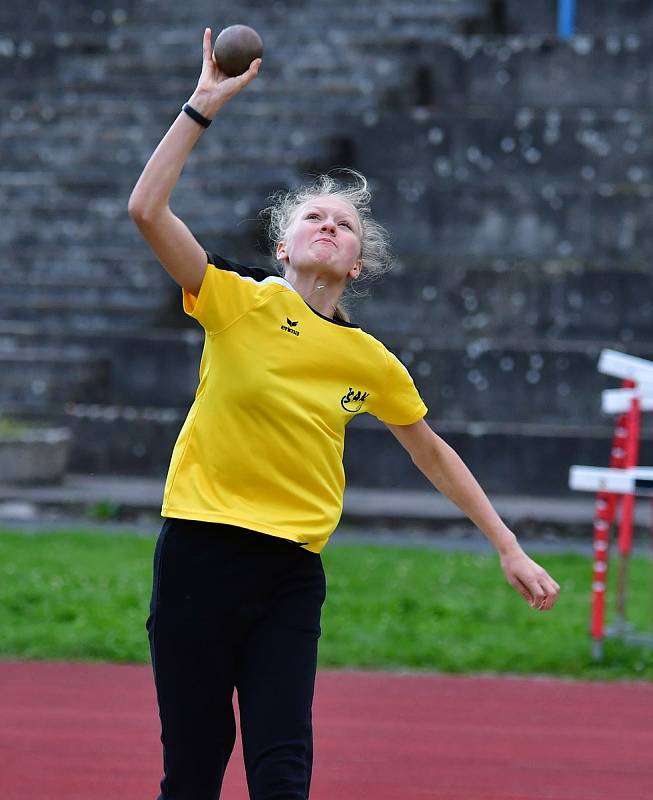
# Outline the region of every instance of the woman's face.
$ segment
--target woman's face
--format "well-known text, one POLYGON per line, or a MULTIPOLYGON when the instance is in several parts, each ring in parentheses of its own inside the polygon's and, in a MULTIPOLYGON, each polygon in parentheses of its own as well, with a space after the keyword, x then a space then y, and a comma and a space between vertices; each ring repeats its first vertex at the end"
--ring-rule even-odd
POLYGON ((361 246, 361 226, 357 211, 350 203, 335 196, 321 196, 306 202, 297 209, 288 231, 285 242, 280 242, 277 248, 277 258, 295 269, 322 266, 336 277, 345 279, 353 269, 356 273, 350 277, 357 276, 362 265, 360 256, 361 246))

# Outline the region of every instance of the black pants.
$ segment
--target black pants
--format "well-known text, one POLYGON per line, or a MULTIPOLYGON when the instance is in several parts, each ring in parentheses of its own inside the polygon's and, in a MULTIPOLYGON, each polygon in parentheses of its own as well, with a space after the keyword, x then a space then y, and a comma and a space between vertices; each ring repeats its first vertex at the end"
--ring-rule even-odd
POLYGON ((238 527, 168 518, 164 521, 154 555, 153 591, 147 624, 162 728, 164 771, 159 800, 215 800, 219 797, 224 771, 234 745, 236 731, 232 697, 237 689, 246 774, 251 800, 304 800, 308 799, 312 762, 312 727, 311 718, 321 611, 327 588, 321 558, 291 542, 238 527))

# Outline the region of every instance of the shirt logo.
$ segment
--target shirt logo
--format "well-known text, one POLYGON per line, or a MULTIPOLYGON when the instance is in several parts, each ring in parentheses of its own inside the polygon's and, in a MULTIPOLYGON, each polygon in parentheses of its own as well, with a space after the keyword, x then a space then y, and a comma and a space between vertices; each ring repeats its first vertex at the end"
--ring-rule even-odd
POLYGON ((287 321, 287 325, 280 325, 281 330, 299 337, 300 332, 294 328, 299 324, 299 320, 293 321, 286 317, 287 321))
POLYGON ((341 405, 343 409, 351 413, 355 413, 361 410, 363 404, 369 396, 369 392, 364 392, 360 390, 356 391, 351 387, 349 387, 349 391, 341 398, 341 405))

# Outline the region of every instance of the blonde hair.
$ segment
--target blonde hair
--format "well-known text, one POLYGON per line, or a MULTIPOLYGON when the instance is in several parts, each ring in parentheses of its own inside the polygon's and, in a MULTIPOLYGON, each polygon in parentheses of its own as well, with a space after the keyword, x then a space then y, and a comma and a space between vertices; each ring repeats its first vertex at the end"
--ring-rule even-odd
POLYGON ((365 176, 353 169, 339 168, 339 172, 345 173, 354 180, 348 184, 340 183, 328 173, 317 176, 310 185, 301 186, 294 189, 277 191, 268 198, 271 204, 261 211, 259 216, 265 220, 269 240, 273 251, 280 242, 285 240, 297 210, 306 202, 325 196, 335 196, 351 204, 357 213, 361 231, 361 249, 362 269, 354 287, 353 280, 349 282, 336 308, 334 317, 349 322, 350 318, 347 310, 350 296, 360 297, 368 294, 367 285, 393 267, 389 233, 372 217, 370 208, 371 196, 365 176))

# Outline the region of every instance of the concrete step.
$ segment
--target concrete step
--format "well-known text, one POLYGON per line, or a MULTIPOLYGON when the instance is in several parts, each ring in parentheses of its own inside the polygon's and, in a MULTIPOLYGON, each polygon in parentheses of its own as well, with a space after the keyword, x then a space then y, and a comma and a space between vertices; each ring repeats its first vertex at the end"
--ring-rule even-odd
MULTIPOLYGON (((396 91, 384 97, 386 105, 405 107, 415 104, 415 91, 407 90, 405 77, 410 76, 421 85, 422 105, 514 108, 515 104, 533 107, 589 107, 646 108, 652 91, 652 82, 646 66, 650 57, 651 41, 638 35, 581 37, 565 42, 552 34, 539 36, 471 37, 453 37, 446 41, 430 42, 418 39, 399 53, 392 52, 393 60, 399 60, 404 75, 403 90, 398 81, 396 91)), ((392 44, 371 36, 368 41, 362 39, 360 45, 362 56, 389 58, 392 44)))
POLYGON ((466 96, 468 102, 481 104, 507 105, 515 101, 534 106, 565 105, 634 107, 646 106, 651 94, 651 81, 645 66, 650 56, 650 45, 637 36, 608 39, 599 36, 574 39, 568 45, 554 38, 531 40, 531 47, 518 49, 511 59, 501 47, 480 49, 470 60, 466 96))
POLYGON ((378 162, 374 174, 396 181, 399 174, 407 189, 434 182, 452 189, 468 182, 476 186, 501 186, 508 182, 528 184, 530 192, 540 194, 561 208, 568 194, 579 191, 617 194, 632 191, 638 185, 650 186, 653 181, 650 163, 653 152, 653 115, 624 108, 600 109, 589 108, 566 110, 558 106, 544 110, 525 105, 513 107, 509 113, 500 113, 499 109, 466 109, 416 108, 407 114, 403 111, 381 110, 376 124, 372 153, 362 133, 358 139, 352 138, 352 147, 367 161, 385 151, 387 158, 378 162), (395 134, 400 128, 404 132, 400 138, 395 134))
POLYGON ((37 319, 40 312, 82 312, 101 313, 105 308, 108 314, 121 312, 132 313, 140 310, 147 313, 159 312, 167 306, 172 293, 177 294, 178 287, 143 243, 138 247, 143 257, 129 259, 126 252, 124 259, 102 259, 93 254, 86 260, 75 255, 75 248, 71 247, 71 258, 65 258, 65 248, 58 248, 63 252, 51 257, 42 249, 38 255, 21 254, 11 258, 11 269, 0 275, 0 300, 5 320, 10 319, 17 313, 27 310, 37 319))
POLYGON ((65 329, 71 333, 102 332, 120 331, 125 332, 132 332, 149 328, 155 328, 165 322, 169 315, 166 309, 147 310, 127 308, 123 305, 110 306, 105 304, 92 307, 45 307, 34 310, 27 307, 13 308, 10 323, 15 324, 36 325, 38 329, 49 335, 65 329))
POLYGON ((113 329, 124 331, 140 331, 158 327, 182 319, 183 313, 177 307, 181 293, 171 280, 169 285, 157 286, 155 282, 149 290, 127 286, 119 287, 106 287, 106 300, 102 295, 102 287, 87 287, 77 293, 62 282, 44 287, 30 287, 0 286, 0 294, 3 304, 3 323, 10 331, 14 326, 50 336, 65 331, 71 334, 102 331, 107 333, 113 329))
MULTIPOLYGON (((304 169, 308 159, 327 159, 327 166, 349 162, 373 175, 392 172, 417 184, 431 183, 448 189, 470 182, 495 187, 505 182, 529 183, 529 193, 540 192, 557 204, 556 195, 577 191, 622 194, 650 184, 648 162, 651 116, 622 106, 599 113, 594 108, 568 114, 557 104, 544 113, 526 104, 515 104, 503 111, 494 107, 451 109, 408 108, 391 110, 380 100, 367 100, 356 109, 349 104, 333 116, 334 98, 330 97, 320 113, 303 105, 293 113, 287 108, 283 120, 278 117, 281 104, 268 99, 223 109, 221 134, 207 138, 189 160, 188 169, 175 195, 187 191, 188 181, 202 179, 212 189, 224 179, 239 184, 239 197, 247 193, 248 182, 238 181, 241 164, 245 177, 258 159, 273 171, 267 183, 276 184, 295 169, 304 169), (268 133, 261 135, 261 119, 269 125, 268 133)), ((178 112, 168 97, 162 105, 160 120, 149 120, 147 134, 133 107, 112 99, 105 115, 107 124, 123 126, 123 135, 98 152, 97 144, 84 137, 78 142, 66 140, 66 128, 60 131, 58 140, 44 142, 36 131, 31 145, 24 123, 12 123, 7 147, 16 171, 0 175, 0 198, 38 203, 77 201, 82 194, 107 217, 114 207, 122 214, 137 174, 178 112), (74 172, 80 160, 84 163, 84 173, 74 172)), ((98 114, 99 100, 91 100, 86 111, 51 108, 53 116, 72 118, 83 131, 80 114, 98 114)), ((150 114, 157 116, 156 105, 150 100, 150 114)))
POLYGON ((568 258, 588 260, 596 253, 615 259, 644 259, 650 248, 649 212, 651 191, 648 186, 633 187, 632 193, 619 195, 584 192, 581 187, 560 197, 560 202, 553 203, 532 190, 527 183, 510 183, 500 188, 461 184, 455 191, 437 185, 437 181, 421 181, 412 186, 408 180, 403 198, 395 192, 376 191, 375 210, 378 219, 392 221, 393 237, 397 252, 413 255, 417 249, 423 252, 427 241, 434 244, 440 257, 479 256, 505 258, 568 258))
MULTIPOLYGON (((407 365, 428 405, 445 421, 481 420, 583 424, 601 424, 600 392, 619 383, 598 373, 596 367, 601 349, 618 347, 643 358, 653 358, 653 343, 641 340, 628 342, 534 337, 526 324, 497 337, 483 332, 478 326, 464 334, 465 322, 486 313, 481 309, 469 310, 469 316, 436 313, 426 323, 413 311, 414 324, 402 323, 404 306, 399 298, 385 302, 372 298, 360 303, 353 318, 390 348, 407 365)), ((108 376, 102 382, 102 396, 107 403, 147 406, 160 403, 161 375, 174 373, 178 378, 166 391, 166 403, 178 406, 188 406, 194 397, 204 336, 202 330, 183 315, 175 294, 166 318, 179 326, 175 329, 146 330, 140 323, 149 318, 146 310, 128 314, 97 307, 96 316, 78 310, 65 316, 52 316, 46 308, 29 323, 16 320, 0 324, 0 354, 10 359, 5 370, 18 373, 16 380, 22 381, 19 354, 42 344, 44 327, 51 345, 60 349, 77 348, 108 363, 108 376)), ((45 356, 38 361, 45 373, 49 372, 45 356)), ((473 292, 463 294, 468 304, 473 292)), ((416 311, 422 308, 412 300, 416 311)))
MULTIPOLYGON (((563 339, 520 338, 518 331, 510 337, 498 338, 479 336, 455 343, 452 329, 444 322, 438 339, 419 327, 407 329, 379 324, 379 318, 388 313, 397 314, 398 305, 387 309, 382 306, 369 315, 371 324, 365 328, 382 340, 406 364, 428 406, 441 422, 464 423, 469 420, 483 421, 582 425, 606 423, 600 411, 600 394, 603 389, 619 386, 619 382, 597 373, 596 365, 603 345, 598 340, 573 342, 563 339)), ((54 330, 47 336, 54 353, 81 352, 80 358, 100 359, 107 369, 95 394, 105 403, 140 407, 157 406, 161 401, 161 376, 175 374, 175 382, 166 388, 164 402, 175 407, 188 407, 194 398, 204 337, 203 330, 185 318, 179 320, 179 329, 144 330, 135 328, 121 330, 114 317, 107 315, 95 330, 54 330)), ((21 323, 0 323, 0 354, 8 380, 14 387, 36 379, 40 368, 46 383, 52 369, 45 354, 33 363, 28 379, 21 369, 21 353, 36 352, 43 339, 42 327, 21 329, 21 323)), ((653 343, 638 342, 625 349, 629 354, 653 359, 653 343)), ((21 393, 12 387, 11 398, 17 402, 21 393)), ((38 405, 46 409, 49 397, 45 394, 38 405)), ((615 342, 605 341, 604 346, 614 348, 615 342)))
MULTIPOLYGON (((83 249, 91 253, 95 248, 108 249, 122 240, 139 250, 139 259, 148 251, 127 213, 128 189, 120 188, 124 200, 116 206, 116 219, 109 219, 100 211, 82 213, 81 204, 85 199, 115 193, 117 187, 99 189, 90 184, 79 188, 72 208, 60 211, 54 216, 51 208, 39 205, 32 207, 27 203, 30 214, 9 216, 6 226, 0 230, 0 243, 19 251, 25 246, 47 248, 74 252, 83 249)), ((233 196, 223 184, 218 195, 212 195, 210 213, 207 206, 197 204, 198 183, 203 196, 211 197, 206 178, 201 181, 186 180, 175 197, 173 208, 184 220, 201 242, 208 242, 217 236, 222 240, 234 238, 236 232, 240 234, 241 248, 243 237, 250 231, 254 243, 261 234, 256 216, 270 190, 280 188, 279 184, 259 186, 257 190, 241 191, 233 196)))
POLYGON ((71 247, 71 255, 67 259, 64 253, 53 255, 40 252, 28 254, 23 251, 11 255, 11 270, 0 275, 0 291, 6 294, 11 292, 17 285, 28 291, 39 289, 43 292, 68 290, 75 292, 80 289, 86 292, 101 292, 107 289, 112 291, 141 293, 145 289, 151 292, 168 291, 174 283, 150 251, 137 254, 132 250, 132 257, 128 258, 127 247, 122 258, 109 257, 103 258, 91 252, 88 258, 80 258, 71 247))
MULTIPOLYGON (((544 262, 501 259, 452 258, 443 261, 428 254, 421 256, 401 256, 394 269, 374 282, 359 285, 349 304, 352 316, 362 327, 385 341, 389 336, 418 336, 432 345, 462 347, 481 338, 493 340, 566 340, 574 350, 593 340, 595 347, 615 346, 643 348, 650 337, 653 302, 648 293, 648 265, 632 263, 619 269, 571 260, 553 259, 544 262)), ((68 308, 77 312, 94 307, 112 317, 122 308, 126 313, 161 310, 166 325, 176 327, 188 323, 180 308, 180 290, 156 261, 137 265, 125 264, 112 278, 113 263, 88 265, 88 276, 84 278, 85 262, 53 262, 51 273, 25 258, 0 283, 0 293, 6 305, 5 317, 9 317, 9 309, 68 308), (24 284, 15 284, 15 273, 24 275, 24 284)), ((271 263, 259 255, 242 254, 236 261, 270 267, 271 263)), ((38 315, 22 313, 22 318, 28 317, 38 323, 38 315)), ((226 246, 219 250, 231 258, 226 246)))
MULTIPOLYGON (((263 166, 270 185, 292 182, 306 158, 334 158, 334 140, 348 145, 352 160, 374 175, 396 181, 399 174, 406 194, 431 184, 450 192, 466 185, 501 188, 507 183, 527 185, 529 193, 542 195, 555 208, 560 208, 579 194, 629 195, 641 188, 650 196, 653 175, 651 169, 653 116, 623 108, 615 110, 575 109, 567 114, 559 106, 545 111, 525 106, 513 106, 508 114, 497 109, 382 109, 374 115, 373 136, 349 108, 349 119, 339 116, 317 126, 307 127, 305 112, 294 130, 285 125, 270 125, 270 132, 262 137, 259 125, 243 113, 228 120, 218 136, 209 139, 191 156, 188 173, 174 197, 186 197, 199 181, 209 184, 214 196, 235 190, 239 198, 245 195, 263 166), (208 182, 204 168, 212 170, 208 182)), ((25 131, 17 124, 5 140, 14 170, 34 169, 34 165, 57 166, 57 183, 45 188, 14 186, 0 179, 0 208, 28 201, 33 208, 50 209, 53 204, 62 212, 86 210, 114 219, 125 214, 126 201, 120 191, 98 196, 74 182, 73 171, 83 165, 86 172, 122 185, 127 174, 137 174, 157 142, 134 141, 131 132, 114 128, 100 135, 107 145, 98 149, 97 136, 90 137, 86 128, 68 122, 57 131, 56 124, 46 143, 35 135, 33 147, 25 147, 25 131), (120 162, 120 172, 115 170, 117 156, 120 162)))
MULTIPOLYGON (((308 2, 300 4, 293 2, 283 2, 269 5, 260 0, 248 4, 247 12, 248 24, 256 25, 268 21, 271 28, 284 26, 304 31, 324 30, 325 26, 336 27, 346 27, 359 25, 386 27, 400 24, 404 21, 443 21, 453 27, 461 21, 483 17, 487 14, 488 6, 487 0, 411 0, 402 4, 391 3, 386 0, 372 4, 330 3, 326 6, 319 2, 308 2)), ((168 6, 161 21, 169 27, 189 22, 189 10, 183 6, 168 6)), ((242 13, 238 13, 228 4, 224 4, 220 18, 225 26, 242 19, 242 13)), ((137 8, 131 18, 135 23, 152 24, 145 11, 137 8)), ((212 17, 216 16, 215 4, 200 3, 198 8, 202 8, 212 17)), ((197 14, 198 3, 194 3, 192 17, 197 14)))
MULTIPOLYGON (((645 260, 624 262, 597 259, 595 263, 567 258, 536 260, 458 256, 444 259, 431 253, 426 249, 419 255, 401 251, 394 270, 367 286, 369 297, 352 298, 352 314, 366 328, 383 338, 394 332, 419 335, 436 344, 443 340, 456 345, 481 336, 496 338, 546 338, 621 343, 627 348, 633 342, 648 340, 653 304, 648 291, 648 264, 645 260)), ((13 270, 0 276, 0 291, 8 309, 29 306, 34 298, 41 298, 44 304, 53 307, 57 297, 80 298, 79 306, 87 307, 97 299, 118 301, 128 308, 177 308, 179 291, 144 243, 139 243, 130 255, 126 248, 122 258, 89 250, 89 261, 78 257, 76 248, 68 259, 62 246, 51 255, 42 250, 25 252, 13 258, 13 270), (16 285, 16 275, 21 275, 21 283, 16 285)), ((215 250, 244 263, 272 266, 260 253, 244 252, 242 242, 216 241, 215 250)))
MULTIPOLYGON (((99 476, 70 473, 59 487, 12 487, 0 485, 0 518, 3 528, 32 529, 31 525, 55 528, 60 525, 89 527, 90 521, 104 515, 103 530, 115 530, 121 524, 131 531, 137 525, 152 535, 161 527, 160 511, 165 476, 148 477, 114 474, 99 476)), ((368 533, 372 542, 390 541, 394 544, 427 544, 424 534, 446 534, 449 547, 483 546, 487 541, 451 501, 431 488, 423 490, 396 490, 348 487, 345 493, 342 519, 332 541, 336 543, 347 538, 356 531, 368 533)), ((559 497, 536 497, 509 495, 491 495, 490 501, 501 517, 526 547, 536 541, 539 552, 574 550, 587 555, 589 565, 591 558, 592 524, 595 498, 589 496, 559 497)), ((650 508, 648 502, 638 501, 635 507, 635 540, 638 551, 650 553, 650 508)))
MULTIPOLYGON (((252 191, 249 181, 253 167, 258 161, 270 174, 257 177, 271 183, 280 183, 295 175, 291 172, 312 149, 323 147, 332 137, 341 133, 347 122, 345 114, 336 120, 318 117, 320 124, 314 128, 306 125, 306 108, 294 129, 288 118, 283 126, 277 125, 273 117, 269 118, 270 132, 262 135, 259 119, 233 117, 225 122, 221 134, 206 140, 204 146, 193 152, 188 161, 191 173, 198 179, 204 166, 211 166, 211 174, 201 176, 213 188, 226 182, 240 187, 240 196, 252 191)), ((86 175, 96 174, 100 180, 123 181, 131 169, 142 168, 158 143, 153 137, 135 139, 128 132, 116 133, 113 142, 105 139, 106 147, 98 150, 98 141, 91 142, 84 136, 78 142, 63 129, 57 131, 57 138, 44 143, 35 137, 32 147, 26 147, 25 133, 16 125, 7 141, 7 151, 16 157, 11 160, 14 170, 34 170, 34 164, 57 166, 57 183, 46 195, 30 190, 35 203, 49 203, 51 195, 58 191, 63 202, 72 200, 79 195, 65 192, 77 188, 72 180, 71 165, 82 163, 87 170, 86 175), (116 159, 119 163, 119 170, 116 174, 116 159)), ((9 201, 31 196, 29 187, 3 187, 4 177, 0 186, 9 201)), ((161 137, 177 115, 178 108, 169 104, 166 118, 155 129, 161 137)), ((348 111, 348 118, 357 123, 356 116, 348 111)), ((127 123, 133 129, 135 123, 131 120, 127 123)), ((133 178, 134 184, 138 173, 133 178)))
POLYGON ((94 9, 90 10, 88 5, 78 0, 68 1, 65 8, 57 4, 36 4, 27 15, 25 7, 3 3, 0 12, 0 23, 3 31, 10 35, 14 33, 29 34, 47 33, 54 34, 67 31, 99 37, 103 37, 108 31, 125 22, 134 5, 133 0, 122 0, 120 9, 112 10, 108 3, 98 3, 94 9))
MULTIPOLYGON (((187 408, 192 402, 197 386, 199 364, 205 335, 199 326, 184 321, 184 328, 177 330, 144 330, 135 325, 131 330, 122 330, 109 315, 104 328, 75 330, 68 326, 48 333, 49 350, 42 349, 43 328, 21 328, 21 323, 0 323, 0 362, 8 383, 0 385, 0 399, 19 405, 24 395, 16 388, 35 381, 48 384, 56 377, 56 369, 47 360, 51 356, 54 365, 61 359, 61 354, 75 353, 80 362, 101 363, 104 367, 92 400, 59 392, 57 400, 77 400, 143 407, 161 404, 163 376, 175 375, 175 380, 165 387, 165 403, 187 408), (24 353, 35 353, 29 374, 21 368, 24 353)), ((30 404, 48 413, 50 396, 43 393, 30 404)))
POLYGON ((18 405, 26 410, 58 407, 62 409, 67 402, 106 402, 107 395, 109 366, 106 360, 78 347, 57 347, 49 345, 32 348, 21 347, 10 353, 0 348, 0 371, 2 378, 0 385, 0 404, 4 410, 12 405, 18 405))
MULTIPOLYGON (((504 423, 522 423, 581 426, 605 424, 600 405, 601 390, 618 386, 619 382, 598 373, 596 368, 600 348, 588 343, 574 351, 561 342, 539 341, 505 341, 501 343, 480 339, 461 350, 444 347, 432 347, 418 335, 404 340, 404 346, 400 348, 398 336, 390 345, 407 366, 432 413, 442 420, 464 424, 471 420, 504 423)), ((653 354, 653 346, 649 346, 644 355, 650 359, 653 354)))
POLYGON ((605 264, 565 259, 552 259, 548 261, 453 257, 442 261, 439 256, 413 256, 400 253, 396 268, 368 286, 369 296, 353 302, 353 314, 361 324, 384 340, 395 333, 418 336, 433 344, 447 342, 453 345, 481 337, 496 339, 548 339, 580 342, 594 340, 597 344, 622 342, 625 348, 650 339, 653 301, 647 288, 650 282, 648 265, 644 262, 620 266, 615 261, 605 264))
MULTIPOLYGON (((469 175, 452 191, 451 187, 439 185, 434 173, 426 179, 378 179, 374 205, 376 217, 391 226, 397 251, 406 254, 423 253, 436 242, 440 256, 477 256, 515 258, 570 258, 590 260, 596 252, 615 259, 644 259, 650 250, 651 230, 648 219, 652 187, 647 184, 633 184, 619 192, 608 185, 606 192, 592 192, 580 186, 569 190, 536 191, 524 181, 508 183, 504 186, 476 186, 469 175)), ((81 216, 77 210, 61 211, 54 219, 51 209, 37 206, 30 210, 30 215, 10 217, 10 223, 0 230, 0 243, 17 248, 28 243, 49 247, 107 247, 121 237, 143 246, 133 225, 124 210, 116 220, 110 220, 100 211, 81 216)), ((204 181, 187 180, 176 196, 175 208, 200 241, 217 236, 222 237, 236 230, 255 241, 262 236, 256 215, 265 202, 266 191, 239 192, 235 200, 223 185, 219 195, 209 195, 204 181), (205 205, 197 205, 197 188, 211 200, 205 205)), ((79 188, 79 200, 109 191, 108 186, 99 191, 96 184, 79 188)), ((315 150, 308 159, 320 165, 320 152, 315 150)), ((371 174, 367 162, 355 165, 371 174)))
MULTIPOLYGON (((333 70, 334 58, 328 58, 325 50, 314 49, 304 35, 294 51, 287 38, 276 48, 273 43, 263 72, 236 104, 256 105, 257 95, 283 102, 285 108, 296 106, 319 112, 314 83, 318 84, 320 95, 329 92, 351 103, 356 96, 381 99, 384 105, 405 108, 413 105, 514 107, 516 103, 532 107, 587 106, 648 107, 653 89, 647 68, 651 50, 647 40, 638 35, 581 37, 565 43, 554 36, 448 36, 440 29, 417 20, 405 28, 370 29, 348 36, 346 27, 339 30, 332 47, 344 55, 337 58, 340 70, 333 70), (283 64, 301 66, 283 71, 273 57, 281 48, 284 53, 283 64)), ((175 65, 170 71, 162 69, 161 45, 154 39, 144 50, 135 31, 131 42, 120 36, 114 51, 100 44, 98 55, 60 50, 57 68, 41 57, 45 80, 71 86, 83 82, 87 85, 86 102, 110 101, 119 89, 124 95, 147 86, 149 96, 160 101, 190 93, 199 69, 196 46, 180 42, 164 61, 175 65)), ((21 99, 15 85, 23 76, 23 61, 35 58, 40 48, 33 46, 28 59, 10 61, 11 76, 5 87, 8 99, 21 99)), ((323 28, 311 26, 323 36, 323 28)), ((313 42, 324 44, 317 35, 313 42)))
MULTIPOLYGON (((136 296, 146 290, 155 294, 162 292, 174 292, 177 298, 178 287, 159 262, 145 241, 139 237, 132 242, 128 240, 117 241, 105 246, 81 245, 54 245, 46 250, 34 246, 33 242, 10 255, 9 268, 0 274, 0 290, 7 291, 19 280, 22 287, 42 287, 45 293, 50 289, 69 287, 92 292, 108 290, 123 292, 131 290, 136 296)), ((217 239, 214 234, 206 243, 207 248, 224 253, 240 263, 265 264, 265 258, 260 252, 252 256, 251 247, 248 252, 241 236, 236 236, 232 232, 217 239)))
POLYGON ((154 286, 138 287, 123 283, 119 284, 108 281, 100 282, 95 286, 81 285, 71 282, 58 281, 45 285, 22 281, 16 283, 16 276, 12 275, 12 282, 0 279, 0 303, 3 309, 3 315, 10 317, 15 309, 30 309, 35 312, 54 310, 70 311, 87 310, 99 311, 106 307, 110 313, 119 310, 129 312, 158 310, 167 303, 168 295, 167 286, 161 286, 158 292, 154 286))
MULTIPOLYGON (((569 496, 568 474, 571 464, 608 465, 613 428, 608 426, 536 424, 477 422, 450 423, 431 418, 428 424, 459 454, 487 493, 510 493, 537 496, 569 496)), ((375 419, 367 417, 356 419, 355 432, 349 430, 345 453, 345 463, 350 483, 355 486, 364 481, 368 486, 425 489, 429 484, 425 477, 415 469, 400 446, 375 419), (372 458, 375 470, 369 469, 372 458)), ((640 455, 642 464, 653 463, 653 433, 647 432, 642 438, 640 455)))
MULTIPOLYGON (((568 425, 483 422, 446 422, 431 416, 428 424, 454 448, 488 492, 522 494, 537 496, 564 496, 570 494, 567 486, 569 467, 574 463, 601 466, 608 464, 612 433, 611 425, 568 425)), ((124 407, 81 404, 69 404, 63 415, 55 410, 51 416, 40 413, 39 418, 63 424, 72 430, 74 438, 70 467, 73 472, 105 474, 159 475, 167 469, 172 449, 186 414, 186 409, 124 407)), ((365 415, 354 419, 348 428, 345 456, 348 485, 400 489, 425 489, 429 484, 397 442, 377 420, 365 415)), ((640 464, 653 464, 653 432, 643 433, 640 464)))

